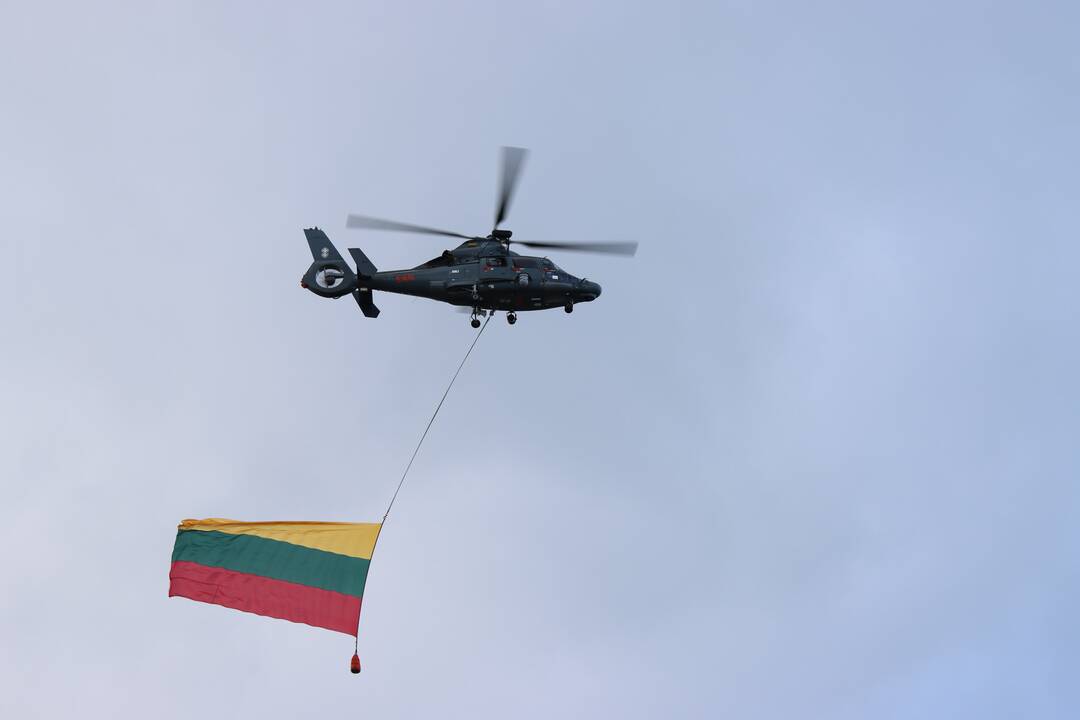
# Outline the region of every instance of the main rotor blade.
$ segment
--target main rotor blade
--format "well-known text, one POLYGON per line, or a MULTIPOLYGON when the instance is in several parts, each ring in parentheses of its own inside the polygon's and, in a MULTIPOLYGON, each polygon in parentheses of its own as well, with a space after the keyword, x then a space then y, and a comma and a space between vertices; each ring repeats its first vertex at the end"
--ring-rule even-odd
POLYGON ((351 228, 357 228, 377 230, 407 232, 452 237, 466 239, 475 239, 474 237, 450 231, 370 217, 360 215, 350 214, 347 218, 346 227, 351 228))
POLYGON ((502 155, 501 174, 496 215, 494 227, 496 230, 506 217, 516 186, 518 179, 528 151, 522 148, 514 147, 502 147, 502 155))
POLYGON ((634 256, 638 246, 638 242, 609 242, 593 243, 589 242, 575 243, 541 242, 514 241, 515 244, 536 248, 547 248, 581 252, 587 252, 628 256, 634 256))

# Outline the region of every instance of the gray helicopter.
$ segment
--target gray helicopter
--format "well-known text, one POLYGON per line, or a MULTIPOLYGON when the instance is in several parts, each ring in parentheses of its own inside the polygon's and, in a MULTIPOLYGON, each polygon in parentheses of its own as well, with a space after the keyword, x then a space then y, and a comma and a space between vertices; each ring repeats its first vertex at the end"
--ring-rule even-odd
MULTIPOLYGON (((360 249, 348 248, 357 269, 352 270, 322 230, 314 228, 304 230, 314 261, 301 279, 301 286, 322 297, 338 298, 351 293, 365 316, 374 319, 380 312, 373 302, 372 291, 382 291, 428 298, 471 310, 471 326, 477 329, 481 317, 499 310, 505 311, 508 324, 515 324, 518 311, 562 308, 569 314, 576 304, 595 300, 602 292, 599 284, 570 274, 545 257, 521 255, 510 250, 512 232, 498 227, 506 217, 526 154, 523 148, 503 147, 502 152, 502 170, 494 228, 485 238, 427 227, 357 215, 348 215, 347 227, 434 235, 464 239, 462 244, 414 268, 380 272, 360 249)), ((526 242, 514 240, 521 246, 633 256, 637 248, 637 242, 588 242, 582 243, 526 242)))

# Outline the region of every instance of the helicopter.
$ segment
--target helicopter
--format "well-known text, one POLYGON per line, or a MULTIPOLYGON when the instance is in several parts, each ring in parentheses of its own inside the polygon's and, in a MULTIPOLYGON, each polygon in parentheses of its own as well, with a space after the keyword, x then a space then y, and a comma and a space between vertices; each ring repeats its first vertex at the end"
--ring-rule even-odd
POLYGON ((517 312, 561 308, 570 314, 578 303, 594 301, 602 292, 598 283, 567 273, 547 257, 522 255, 510 250, 511 242, 526 247, 633 256, 636 252, 637 242, 592 242, 572 243, 511 240, 512 231, 499 228, 506 218, 527 152, 522 148, 502 147, 501 172, 494 226, 487 236, 482 237, 355 214, 348 215, 346 227, 412 233, 458 238, 465 242, 412 269, 379 271, 361 249, 347 248, 356 266, 355 273, 322 230, 316 227, 303 230, 314 260, 300 281, 302 287, 321 297, 336 299, 352 293, 364 317, 377 318, 381 310, 373 303, 373 291, 381 291, 422 297, 458 306, 471 313, 471 326, 478 329, 481 318, 498 310, 505 310, 507 322, 512 325, 517 321, 517 312))

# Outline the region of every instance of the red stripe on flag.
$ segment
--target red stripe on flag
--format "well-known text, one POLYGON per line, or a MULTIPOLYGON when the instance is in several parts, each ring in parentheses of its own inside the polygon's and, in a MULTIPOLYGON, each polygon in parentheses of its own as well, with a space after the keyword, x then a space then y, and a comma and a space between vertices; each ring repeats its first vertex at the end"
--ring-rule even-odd
POLYGON ((356 636, 361 602, 360 598, 332 591, 185 561, 171 563, 169 596, 178 596, 270 617, 277 618, 324 628, 356 636))

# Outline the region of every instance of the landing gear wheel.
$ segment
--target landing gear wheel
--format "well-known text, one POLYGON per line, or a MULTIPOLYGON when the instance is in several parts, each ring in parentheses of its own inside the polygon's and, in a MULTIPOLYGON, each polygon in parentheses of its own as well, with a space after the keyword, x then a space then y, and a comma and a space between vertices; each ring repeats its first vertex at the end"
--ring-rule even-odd
POLYGON ((481 324, 480 319, 474 316, 471 321, 471 327, 475 329, 480 327, 481 324))
POLYGON ((517 317, 515 312, 512 311, 507 313, 507 320, 508 324, 512 325, 516 323, 517 317))
POLYGON ((574 305, 572 301, 569 301, 565 304, 564 309, 567 314, 572 313, 574 308, 574 305))

